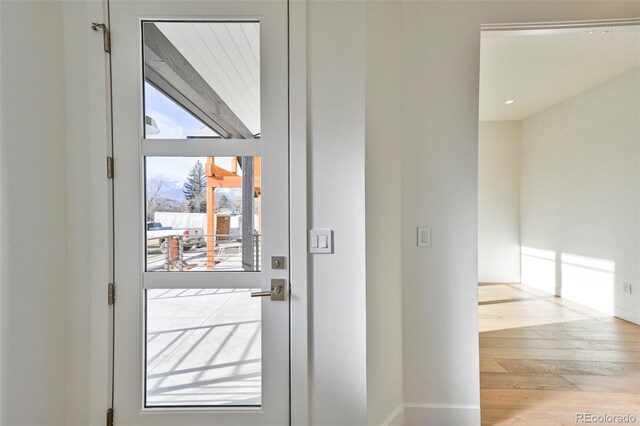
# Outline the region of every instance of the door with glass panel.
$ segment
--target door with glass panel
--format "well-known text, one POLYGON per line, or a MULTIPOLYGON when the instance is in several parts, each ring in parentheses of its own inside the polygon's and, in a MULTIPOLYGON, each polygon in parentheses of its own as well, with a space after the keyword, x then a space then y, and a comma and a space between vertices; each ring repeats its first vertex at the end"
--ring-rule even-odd
POLYGON ((287 258, 289 251, 287 40, 287 1, 206 1, 111 1, 113 89, 115 276, 117 297, 114 309, 114 424, 131 425, 280 425, 289 424, 289 295, 287 258))

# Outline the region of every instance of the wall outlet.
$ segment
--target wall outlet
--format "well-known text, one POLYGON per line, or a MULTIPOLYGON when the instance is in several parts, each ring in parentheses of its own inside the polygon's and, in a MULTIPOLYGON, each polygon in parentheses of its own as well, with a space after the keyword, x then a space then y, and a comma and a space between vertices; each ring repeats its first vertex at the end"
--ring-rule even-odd
POLYGON ((623 283, 623 290, 625 293, 632 294, 632 284, 630 283, 625 283, 627 282, 623 283))

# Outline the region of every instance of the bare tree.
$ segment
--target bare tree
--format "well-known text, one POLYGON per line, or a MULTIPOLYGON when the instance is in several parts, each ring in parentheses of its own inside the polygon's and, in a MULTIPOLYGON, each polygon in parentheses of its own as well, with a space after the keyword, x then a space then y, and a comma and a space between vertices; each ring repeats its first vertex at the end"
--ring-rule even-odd
POLYGON ((159 195, 162 188, 166 186, 167 182, 161 178, 159 179, 154 179, 149 181, 147 185, 147 202, 146 217, 147 221, 153 221, 156 212, 184 212, 188 211, 188 207, 186 201, 180 201, 165 197, 159 195))

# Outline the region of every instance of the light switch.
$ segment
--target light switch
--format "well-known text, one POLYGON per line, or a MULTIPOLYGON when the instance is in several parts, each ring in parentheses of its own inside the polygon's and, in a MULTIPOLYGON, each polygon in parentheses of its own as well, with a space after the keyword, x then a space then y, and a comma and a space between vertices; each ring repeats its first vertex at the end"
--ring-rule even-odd
POLYGON ((418 247, 431 247, 431 228, 429 227, 418 227, 417 230, 417 243, 418 247))
POLYGON ((333 231, 330 229, 311 229, 309 236, 309 253, 333 253, 333 231))

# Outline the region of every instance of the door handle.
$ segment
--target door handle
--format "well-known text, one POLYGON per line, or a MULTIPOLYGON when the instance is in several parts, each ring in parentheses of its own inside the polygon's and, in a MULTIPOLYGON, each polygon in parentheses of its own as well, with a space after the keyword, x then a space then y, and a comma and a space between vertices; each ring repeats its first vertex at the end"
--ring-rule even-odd
POLYGON ((284 293, 285 279, 271 279, 271 291, 266 291, 252 292, 250 297, 266 297, 270 296, 272 301, 284 301, 284 293))

